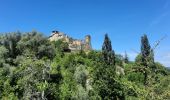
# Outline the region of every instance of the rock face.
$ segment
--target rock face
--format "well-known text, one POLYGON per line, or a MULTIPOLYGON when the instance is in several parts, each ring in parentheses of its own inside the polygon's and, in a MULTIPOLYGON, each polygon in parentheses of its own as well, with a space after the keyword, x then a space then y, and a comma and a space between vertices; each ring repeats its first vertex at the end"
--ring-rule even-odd
POLYGON ((85 37, 86 38, 82 40, 80 39, 74 39, 63 33, 58 31, 52 31, 52 34, 49 38, 50 41, 55 41, 62 40, 63 42, 67 42, 69 46, 69 48, 71 51, 75 51, 82 50, 87 51, 92 50, 91 43, 91 36, 90 35, 86 35, 85 37))

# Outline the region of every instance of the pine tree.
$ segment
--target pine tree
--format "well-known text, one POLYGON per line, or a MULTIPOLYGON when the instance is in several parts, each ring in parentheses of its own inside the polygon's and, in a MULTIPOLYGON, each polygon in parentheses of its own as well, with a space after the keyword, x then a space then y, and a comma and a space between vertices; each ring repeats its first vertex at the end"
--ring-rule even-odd
POLYGON ((129 59, 127 54, 125 50, 125 53, 124 62, 127 63, 129 62, 129 59))
POLYGON ((113 65, 111 64, 115 65, 115 54, 114 50, 112 50, 111 40, 109 38, 107 34, 105 34, 105 37, 104 42, 102 48, 102 53, 104 62, 109 65, 113 65))

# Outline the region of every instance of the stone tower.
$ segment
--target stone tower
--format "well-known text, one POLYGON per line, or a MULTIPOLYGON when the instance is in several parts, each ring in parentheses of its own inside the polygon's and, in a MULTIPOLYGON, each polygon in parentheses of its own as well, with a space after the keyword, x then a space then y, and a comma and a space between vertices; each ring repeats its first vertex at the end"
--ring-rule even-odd
POLYGON ((91 50, 92 49, 91 44, 91 36, 90 35, 86 35, 85 38, 85 48, 83 49, 87 50, 91 50))

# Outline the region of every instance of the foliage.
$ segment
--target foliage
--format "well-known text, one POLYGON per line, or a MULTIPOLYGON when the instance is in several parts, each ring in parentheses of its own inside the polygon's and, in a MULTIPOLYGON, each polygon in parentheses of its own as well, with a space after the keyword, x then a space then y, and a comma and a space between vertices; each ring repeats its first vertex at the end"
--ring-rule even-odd
POLYGON ((127 53, 125 51, 124 61, 125 63, 129 63, 129 59, 127 53))
POLYGON ((126 53, 124 57, 119 54, 115 54, 112 48, 111 42, 107 34, 105 36, 104 42, 101 50, 93 50, 86 52, 82 50, 75 52, 70 52, 69 49, 68 44, 62 41, 62 40, 50 42, 47 38, 40 33, 35 31, 24 33, 16 32, 8 33, 0 35, 0 99, 5 100, 27 100, 31 99, 38 100, 170 100, 170 71, 166 69, 163 65, 158 62, 154 62, 154 52, 149 45, 149 41, 146 35, 142 36, 141 45, 141 53, 136 57, 135 61, 129 61, 128 57, 126 53), (121 70, 123 74, 117 72, 121 70), (147 82, 147 85, 142 83, 147 82), (145 75, 147 74, 147 80, 145 75))
POLYGON ((115 54, 113 49, 112 51, 112 47, 111 42, 107 34, 105 34, 105 37, 104 42, 102 47, 103 61, 107 64, 112 65, 113 64, 114 66, 115 62, 115 54))

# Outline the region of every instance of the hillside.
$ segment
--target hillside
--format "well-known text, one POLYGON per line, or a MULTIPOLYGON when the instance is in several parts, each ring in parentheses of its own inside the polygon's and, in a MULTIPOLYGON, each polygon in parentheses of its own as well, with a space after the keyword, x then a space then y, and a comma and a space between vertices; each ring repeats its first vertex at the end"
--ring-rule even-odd
POLYGON ((13 32, 2 34, 0 36, 0 99, 3 100, 170 100, 170 70, 167 70, 163 65, 158 62, 155 62, 154 57, 154 49, 149 45, 149 40, 145 34, 138 40, 141 41, 141 50, 137 57, 136 57, 135 61, 129 61, 128 53, 124 56, 116 53, 112 47, 111 41, 108 35, 103 36, 104 39, 102 47, 102 50, 90 50, 87 52, 83 49, 76 50, 75 52, 68 52, 69 47, 68 43, 61 40, 51 41, 46 37, 38 32, 33 31, 25 33, 17 32, 13 32))

